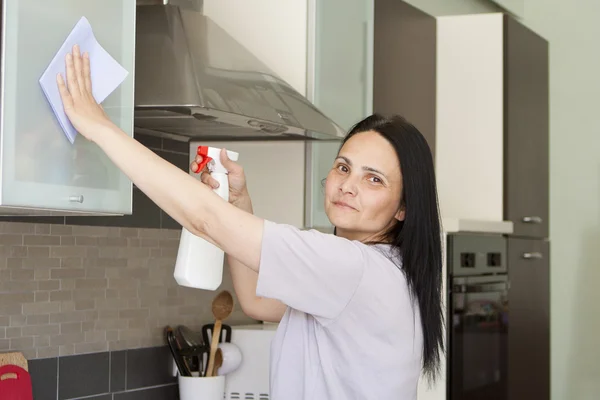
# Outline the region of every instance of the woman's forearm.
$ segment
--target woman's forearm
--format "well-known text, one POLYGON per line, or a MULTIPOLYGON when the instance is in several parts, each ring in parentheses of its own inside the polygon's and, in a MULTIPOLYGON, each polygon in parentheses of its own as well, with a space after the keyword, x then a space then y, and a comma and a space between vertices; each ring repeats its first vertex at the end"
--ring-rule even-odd
MULTIPOLYGON (((258 281, 258 273, 251 269, 235 258, 227 254, 227 260, 232 278, 233 286, 239 302, 245 314, 254 319, 269 322, 279 322, 287 308, 287 306, 277 300, 258 297, 256 292, 258 281)), ((253 215, 253 209, 251 199, 248 193, 235 206, 253 215)))
POLYGON ((239 209, 223 200, 209 188, 188 174, 166 161, 116 127, 110 126, 103 131, 94 136, 94 140, 120 170, 124 172, 133 182, 144 193, 164 211, 191 232, 210 241, 254 271, 258 271, 262 238, 263 221, 250 213, 239 209))

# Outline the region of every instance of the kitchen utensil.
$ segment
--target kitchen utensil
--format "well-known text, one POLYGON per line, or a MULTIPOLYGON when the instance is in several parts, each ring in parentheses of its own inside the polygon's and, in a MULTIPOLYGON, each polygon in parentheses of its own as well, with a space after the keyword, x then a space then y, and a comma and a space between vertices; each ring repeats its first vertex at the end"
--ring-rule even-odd
POLYGON ((219 348, 217 348, 215 355, 213 370, 214 372, 214 376, 217 376, 219 368, 221 367, 223 363, 223 359, 222 350, 219 348))
POLYGON ((234 302, 233 297, 229 291, 221 291, 214 299, 212 305, 212 311, 215 318, 214 328, 213 330, 212 339, 210 343, 210 354, 206 376, 209 377, 213 376, 214 370, 214 362, 215 354, 217 350, 221 331, 222 320, 226 319, 233 312, 234 302))
POLYGON ((166 340, 180 375, 185 376, 192 376, 191 372, 189 368, 186 364, 180 352, 181 349, 179 347, 174 336, 173 330, 169 325, 165 329, 165 334, 166 340))
MULTIPOLYGON (((210 343, 207 341, 203 341, 201 334, 183 325, 179 325, 174 331, 177 342, 181 350, 202 346, 206 343, 210 343)), ((188 355, 181 354, 184 356, 184 360, 189 367, 190 371, 194 372, 198 372, 202 375, 203 368, 197 354, 187 352, 190 354, 188 355)))
POLYGON ((21 367, 16 365, 3 365, 0 369, 0 398, 3 400, 33 400, 31 380, 29 373, 21 367))
POLYGON ((209 340, 204 338, 201 334, 183 325, 179 325, 176 329, 177 336, 181 339, 183 345, 185 343, 186 345, 191 347, 196 346, 201 346, 205 344, 207 345, 211 342, 209 340))
POLYGON ((219 348, 222 354, 222 364, 220 368, 215 367, 215 371, 217 371, 217 375, 226 375, 231 373, 238 369, 242 362, 242 354, 240 349, 236 344, 224 342, 219 344, 219 348))
MULTIPOLYGON (((214 324, 212 323, 203 325, 201 329, 202 333, 202 338, 205 344, 210 344, 212 336, 212 332, 214 328, 214 324)), ((219 337, 219 342, 231 342, 231 337, 232 329, 229 325, 222 323, 221 328, 222 333, 219 337)))
POLYGON ((4 353, 0 354, 0 366, 7 365, 14 365, 18 366, 22 368, 26 371, 28 371, 28 363, 24 355, 20 352, 11 352, 9 353, 4 353))
POLYGON ((199 376, 204 376, 205 372, 205 368, 207 367, 209 354, 210 352, 210 347, 206 345, 186 347, 180 350, 181 356, 185 358, 192 358, 196 359, 196 367, 191 371, 198 371, 199 376))

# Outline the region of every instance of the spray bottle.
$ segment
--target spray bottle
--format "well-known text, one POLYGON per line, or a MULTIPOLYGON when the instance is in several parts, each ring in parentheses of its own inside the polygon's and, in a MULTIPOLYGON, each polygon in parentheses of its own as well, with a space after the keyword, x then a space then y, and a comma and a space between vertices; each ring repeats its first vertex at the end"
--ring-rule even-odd
MULTIPOLYGON (((214 291, 219 287, 222 281, 224 256, 224 252, 213 244, 191 233, 187 229, 182 228, 174 274, 175 279, 179 285, 195 288, 214 291)), ((206 165, 215 180, 219 182, 219 187, 213 190, 225 201, 229 201, 229 191, 228 172, 221 163, 220 156, 221 149, 207 146, 198 146, 197 154, 202 156, 203 160, 199 167, 198 171, 202 171, 206 165)), ((233 161, 237 161, 239 153, 227 151, 228 158, 233 161)))

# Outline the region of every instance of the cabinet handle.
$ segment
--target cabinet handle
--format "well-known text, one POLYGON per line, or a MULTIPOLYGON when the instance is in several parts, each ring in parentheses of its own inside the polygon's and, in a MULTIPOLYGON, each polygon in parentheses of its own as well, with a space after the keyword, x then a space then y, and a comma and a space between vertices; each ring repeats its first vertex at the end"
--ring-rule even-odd
POLYGON ((527 252, 523 254, 523 258, 526 259, 542 259, 543 257, 543 255, 539 252, 527 252))
POLYGON ((528 216, 522 218, 522 222, 527 223, 531 223, 540 224, 544 221, 543 220, 541 217, 537 216, 528 216))
POLYGON ((69 197, 69 201, 72 202, 83 203, 84 199, 83 195, 74 195, 69 197))

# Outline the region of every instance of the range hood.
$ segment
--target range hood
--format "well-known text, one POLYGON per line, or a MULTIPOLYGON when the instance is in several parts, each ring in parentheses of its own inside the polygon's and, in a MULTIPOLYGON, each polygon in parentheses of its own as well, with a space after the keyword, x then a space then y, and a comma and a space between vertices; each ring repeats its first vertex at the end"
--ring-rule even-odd
POLYGON ((312 140, 342 139, 346 133, 304 97, 282 80, 238 42, 203 13, 195 9, 168 4, 146 5, 144 1, 138 1, 136 21, 136 50, 134 126, 136 131, 181 140, 287 140, 291 139, 312 140))

